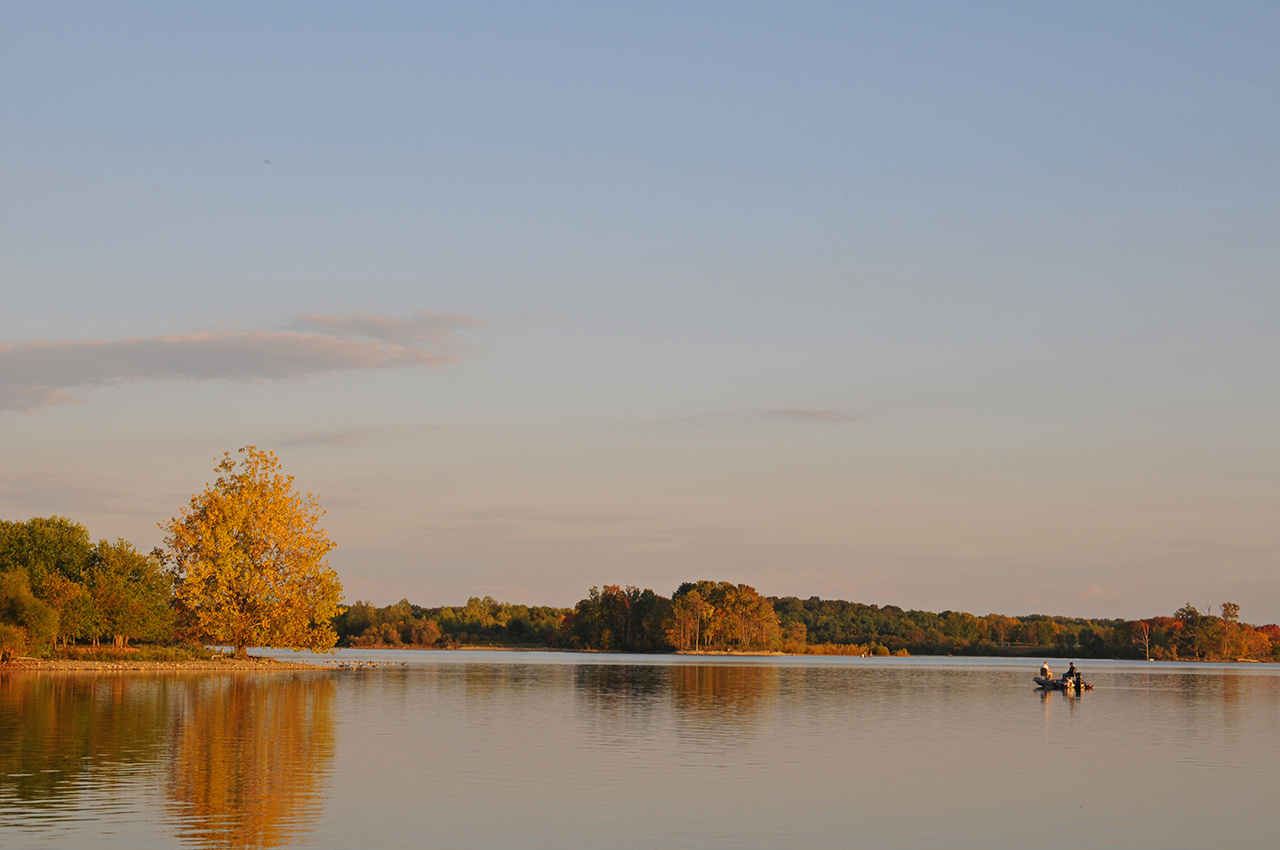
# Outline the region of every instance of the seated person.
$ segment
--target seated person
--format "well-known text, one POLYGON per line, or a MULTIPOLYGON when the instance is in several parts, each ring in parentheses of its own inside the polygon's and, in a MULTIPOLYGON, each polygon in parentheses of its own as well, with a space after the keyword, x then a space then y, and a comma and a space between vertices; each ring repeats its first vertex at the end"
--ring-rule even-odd
POLYGON ((1046 679, 1051 679, 1052 675, 1049 667, 1046 660, 1042 665, 1040 669, 1040 677, 1046 679))

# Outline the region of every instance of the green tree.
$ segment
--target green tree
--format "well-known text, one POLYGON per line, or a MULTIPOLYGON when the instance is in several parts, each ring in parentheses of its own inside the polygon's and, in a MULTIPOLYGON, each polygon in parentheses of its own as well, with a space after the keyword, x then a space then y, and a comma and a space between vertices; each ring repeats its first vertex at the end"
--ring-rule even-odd
POLYGON ((569 643, 576 647, 603 650, 613 649, 613 633, 609 627, 608 618, 600 589, 594 586, 589 589, 588 596, 577 603, 572 614, 566 617, 564 624, 569 643))
POLYGON ((12 522, 0 521, 0 571, 21 570, 26 574, 32 592, 43 600, 48 579, 53 576, 62 576, 74 582, 81 582, 90 558, 91 550, 89 531, 82 525, 65 517, 51 516, 47 518, 34 517, 24 522, 12 522))
POLYGON ((65 647, 68 642, 80 639, 96 639, 101 633, 101 619, 92 595, 84 585, 58 574, 47 576, 44 583, 44 599, 59 612, 59 625, 56 637, 65 647))
POLYGON ((118 538, 114 544, 102 539, 94 548, 86 579, 98 618, 98 633, 111 634, 115 648, 123 649, 130 639, 164 640, 173 634, 174 618, 170 605, 172 578, 156 555, 143 555, 127 541, 118 538))
POLYGON ((57 634, 58 614, 54 608, 33 595, 25 572, 18 570, 0 571, 0 663, 6 662, 26 652, 33 647, 52 641, 57 634))
POLYGON ((330 651, 338 638, 331 622, 340 609, 342 588, 335 572, 327 566, 326 555, 334 546, 318 523, 324 513, 315 497, 293 490, 293 477, 283 474, 275 454, 250 446, 240 449, 239 465, 228 451, 217 466, 217 480, 192 498, 189 505, 162 527, 175 579, 175 598, 184 621, 198 639, 231 645, 240 658, 251 645, 330 651))
POLYGON ((1181 650, 1190 653, 1196 660, 1207 659, 1217 647, 1221 621, 1209 614, 1202 614, 1192 604, 1188 603, 1174 613, 1174 618, 1182 624, 1179 640, 1181 650))

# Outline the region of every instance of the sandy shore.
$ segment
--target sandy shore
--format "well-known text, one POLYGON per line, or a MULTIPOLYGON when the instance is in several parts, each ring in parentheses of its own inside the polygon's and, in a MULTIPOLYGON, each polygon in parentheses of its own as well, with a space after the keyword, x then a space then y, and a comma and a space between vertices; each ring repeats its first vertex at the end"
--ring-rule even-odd
POLYGON ((219 658, 207 660, 165 661, 134 661, 124 658, 117 661, 96 661, 63 659, 49 660, 22 658, 0 667, 0 672, 132 672, 142 671, 153 672, 217 671, 230 672, 280 672, 333 669, 319 665, 288 662, 275 659, 250 657, 246 659, 219 658))

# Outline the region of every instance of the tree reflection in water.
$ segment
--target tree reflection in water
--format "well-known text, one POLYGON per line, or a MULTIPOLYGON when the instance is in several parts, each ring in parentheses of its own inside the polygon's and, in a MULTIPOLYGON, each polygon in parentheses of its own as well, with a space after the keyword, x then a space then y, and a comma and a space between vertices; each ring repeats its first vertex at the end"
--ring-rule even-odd
POLYGON ((168 705, 164 683, 155 679, 0 673, 0 796, 12 797, 27 804, 49 807, 74 805, 83 774, 92 773, 97 786, 106 786, 124 774, 129 766, 153 761, 163 753, 168 705))
POLYGON ((590 705, 601 710, 612 710, 642 708, 647 707, 666 686, 668 673, 665 667, 654 665, 584 665, 573 667, 575 694, 587 700, 590 705))
POLYGON ((267 676, 240 675, 186 680, 174 695, 167 792, 180 834, 197 847, 277 847, 291 842, 301 832, 307 831, 317 816, 335 750, 333 710, 334 684, 330 676, 278 674, 267 676))
POLYGON ((334 754, 334 684, 330 676, 313 674, 158 676, 0 674, 0 824, 55 831, 65 828, 66 811, 103 813, 119 805, 119 799, 148 795, 156 776, 167 777, 165 785, 171 822, 180 834, 198 847, 273 847, 287 844, 316 819, 334 754))
POLYGON ((709 743, 721 738, 733 740, 754 732, 766 712, 775 708, 778 694, 780 671, 776 666, 744 664, 708 664, 704 665, 676 665, 671 668, 671 690, 677 717, 682 721, 677 726, 677 734, 704 739, 709 743))

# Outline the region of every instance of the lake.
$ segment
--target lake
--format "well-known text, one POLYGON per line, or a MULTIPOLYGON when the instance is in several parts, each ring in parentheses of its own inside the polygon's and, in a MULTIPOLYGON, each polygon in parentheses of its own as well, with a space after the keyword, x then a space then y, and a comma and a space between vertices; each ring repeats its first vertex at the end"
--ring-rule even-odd
POLYGON ((131 674, 0 673, 0 847, 600 848, 1097 847, 1163 848, 1273 847, 1280 832, 1280 666, 1256 664, 1223 665, 1085 661, 1081 667, 1096 689, 1076 696, 1036 691, 1031 681, 1041 659, 634 656, 538 652, 342 651, 342 660, 370 659, 402 665, 332 672, 131 674))

